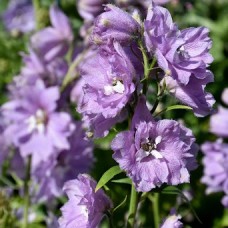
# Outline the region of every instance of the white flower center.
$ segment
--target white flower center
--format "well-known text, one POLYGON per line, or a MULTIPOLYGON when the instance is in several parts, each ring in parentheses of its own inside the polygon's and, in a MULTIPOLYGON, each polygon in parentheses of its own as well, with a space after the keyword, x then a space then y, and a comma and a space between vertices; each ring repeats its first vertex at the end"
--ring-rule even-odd
POLYGON ((87 218, 89 217, 89 215, 87 207, 84 205, 80 205, 80 209, 82 210, 80 210, 83 215, 87 218))
POLYGON ((35 114, 35 115, 30 116, 26 121, 28 125, 29 131, 30 132, 35 131, 33 130, 37 130, 39 133, 43 133, 45 129, 45 124, 46 116, 44 111, 40 109, 38 109, 35 114))
POLYGON ((184 46, 183 45, 181 46, 177 49, 177 53, 181 55, 181 56, 185 58, 189 58, 189 55, 187 51, 186 51, 184 46))
POLYGON ((108 85, 104 86, 104 94, 107 95, 107 96, 112 94, 115 93, 123 94, 125 89, 124 84, 123 85, 122 81, 118 80, 114 80, 112 84, 113 85, 108 85))
POLYGON ((157 145, 161 142, 162 138, 161 136, 158 136, 156 137, 154 142, 152 142, 148 139, 147 139, 145 144, 144 142, 141 146, 141 147, 144 151, 147 156, 150 155, 152 155, 157 159, 163 158, 162 154, 158 151, 157 150, 157 145))

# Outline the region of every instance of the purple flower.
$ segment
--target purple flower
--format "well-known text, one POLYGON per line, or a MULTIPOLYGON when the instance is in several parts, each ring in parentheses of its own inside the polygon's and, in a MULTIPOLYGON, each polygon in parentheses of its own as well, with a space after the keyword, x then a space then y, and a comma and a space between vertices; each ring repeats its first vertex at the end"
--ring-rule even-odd
POLYGON ((120 133, 115 137, 110 147, 115 151, 113 157, 119 164, 121 168, 126 171, 128 176, 132 179, 137 191, 141 191, 146 192, 157 186, 161 186, 164 182, 170 185, 175 185, 186 182, 189 182, 189 171, 194 169, 197 167, 195 158, 199 147, 194 143, 195 139, 191 131, 175 121, 171 120, 161 120, 156 122, 150 115, 145 103, 145 98, 141 97, 135 111, 135 114, 133 118, 131 130, 120 133))
POLYGON ((208 194, 214 192, 219 192, 223 191, 226 195, 223 199, 222 202, 226 208, 227 207, 228 207, 227 201, 228 189, 228 165, 227 167, 228 159, 228 144, 224 143, 223 143, 221 139, 219 139, 215 142, 207 142, 203 144, 201 148, 204 155, 205 155, 202 162, 203 162, 204 168, 204 175, 202 179, 201 178, 201 182, 207 185, 206 193, 208 194))
POLYGON ((167 49, 172 41, 173 37, 175 37, 180 33, 177 26, 173 21, 171 16, 168 10, 162 7, 152 4, 148 9, 148 13, 146 19, 144 23, 144 27, 145 31, 144 33, 146 48, 147 46, 148 51, 153 53, 156 52, 156 49, 161 49, 162 53, 163 52, 167 51, 167 49))
POLYGON ((5 135, 5 130, 7 126, 7 121, 2 115, 2 113, 0 113, 0 175, 2 175, 2 172, 4 168, 4 162, 10 161, 8 165, 7 174, 12 174, 12 173, 16 176, 20 178, 24 178, 24 172, 25 166, 24 161, 19 152, 17 149, 11 147, 11 139, 5 135))
POLYGON ((95 19, 99 14, 103 12, 104 8, 103 4, 107 3, 107 0, 80 0, 78 1, 77 2, 77 8, 80 15, 84 20, 91 21, 95 19))
POLYGON ((225 104, 228 105, 228 88, 224 89, 224 90, 222 94, 222 99, 225 104))
POLYGON ((83 130, 81 122, 77 122, 75 129, 69 139, 70 149, 62 151, 57 154, 53 155, 52 158, 45 162, 42 162, 33 172, 33 179, 38 186, 38 190, 35 194, 36 201, 44 201, 49 200, 54 198, 52 197, 58 197, 62 195, 62 187, 64 183, 68 180, 73 178, 80 173, 89 172, 91 169, 94 161, 93 150, 93 144, 91 140, 86 139, 85 131, 83 130))
MULTIPOLYGON (((81 59, 80 63, 78 65, 75 70, 75 74, 78 74, 83 71, 84 67, 86 70, 86 66, 87 62, 90 58, 94 58, 97 54, 97 50, 92 46, 90 48, 86 49, 87 51, 83 53, 83 51, 82 47, 76 47, 74 51, 74 61, 77 61, 77 59, 81 59)), ((70 98, 71 96, 71 102, 78 103, 83 99, 83 87, 85 83, 82 77, 79 77, 79 78, 75 83, 71 92, 70 98)))
POLYGON ((211 113, 212 109, 213 106, 215 102, 214 98, 211 94, 204 91, 207 84, 214 81, 214 79, 213 74, 209 71, 207 71, 204 79, 198 79, 194 77, 191 77, 187 85, 182 84, 172 78, 172 77, 168 76, 164 78, 165 84, 166 82, 167 89, 171 95, 172 95, 176 98, 182 103, 192 108, 195 115, 199 117, 202 117, 211 113))
POLYGON ((170 0, 153 0, 155 3, 160 5, 168 3, 170 0))
POLYGON ((102 44, 107 43, 111 40, 117 41, 123 44, 129 44, 129 42, 133 40, 138 38, 140 31, 140 26, 138 22, 130 15, 126 12, 117 7, 110 4, 108 4, 105 8, 105 12, 98 16, 94 24, 93 33, 91 36, 92 41, 96 44, 102 44))
POLYGON ((222 203, 224 206, 224 207, 228 208, 228 194, 222 198, 222 203))
POLYGON ((88 228, 86 227, 94 228, 98 226, 104 215, 108 210, 112 208, 112 204, 109 198, 105 194, 103 190, 101 189, 95 192, 96 182, 89 176, 85 174, 80 174, 77 179, 66 182, 63 188, 67 195, 69 200, 61 209, 62 213, 62 217, 58 220, 61 228, 70 228, 75 227, 88 228))
MULTIPOLYGON (((114 43, 114 46, 110 50, 106 51, 102 50, 95 55, 86 60, 83 65, 81 74, 83 79, 85 83, 83 87, 84 92, 83 97, 80 101, 78 108, 78 111, 83 114, 84 118, 91 123, 89 123, 90 126, 94 122, 103 122, 109 119, 118 118, 121 111, 127 104, 132 95, 135 90, 135 86, 132 80, 136 80, 136 73, 134 68, 129 58, 121 47, 118 43, 114 43)), ((92 128, 96 128, 96 126, 92 126, 92 128)))
POLYGON ((223 137, 228 137, 228 109, 221 106, 218 107, 218 112, 215 114, 211 116, 210 121, 210 131, 218 136, 223 137))
POLYGON ((119 123, 126 119, 128 114, 126 109, 123 109, 118 115, 112 118, 105 118, 102 113, 96 114, 87 114, 89 113, 84 114, 82 119, 86 128, 87 128, 87 136, 90 138, 99 138, 107 136, 111 127, 115 125, 117 123, 119 123))
POLYGON ((205 75, 206 67, 211 63, 213 59, 209 52, 212 45, 211 39, 208 36, 209 30, 203 27, 195 28, 190 28, 180 31, 178 31, 177 27, 173 22, 169 12, 165 9, 159 6, 155 6, 151 9, 149 9, 147 18, 145 22, 145 38, 147 49, 155 55, 159 66, 164 70, 165 74, 173 77, 174 79, 183 84, 187 85, 191 77, 195 77, 200 79, 204 79, 205 75))
POLYGON ((27 0, 11 0, 8 5, 8 7, 4 13, 3 14, 3 21, 6 28, 11 32, 19 32, 26 33, 30 32, 35 29, 35 17, 33 7, 31 1, 27 0))
POLYGON ((48 27, 38 32, 34 35, 31 38, 31 45, 34 50, 43 57, 44 60, 48 61, 52 60, 57 57, 62 57, 67 53, 69 46, 73 40, 73 36, 70 24, 67 17, 66 16, 57 6, 53 5, 50 9, 50 16, 51 22, 53 27, 48 27))
POLYGON ((23 61, 25 65, 22 69, 21 71, 22 77, 25 82, 26 85, 26 81, 35 81, 40 78, 44 81, 46 85, 50 86, 55 85, 61 85, 64 78, 66 74, 68 69, 68 65, 64 59, 59 57, 57 57, 54 59, 50 61, 45 60, 40 54, 36 53, 32 50, 30 50, 29 55, 23 55, 23 61))
POLYGON ((161 225, 160 228, 181 228, 183 227, 183 223, 180 221, 178 221, 182 218, 181 217, 180 215, 176 215, 175 213, 171 213, 171 215, 169 215, 161 225))
POLYGON ((71 92, 70 98, 71 100, 71 102, 73 102, 77 104, 82 99, 83 95, 83 87, 85 83, 83 79, 81 77, 75 84, 71 92))
POLYGON ((19 148, 22 156, 25 157, 32 153, 33 157, 33 162, 35 166, 42 161, 47 161, 51 155, 60 150, 69 149, 69 145, 68 138, 72 132, 72 125, 70 116, 64 112, 56 112, 57 103, 56 103, 59 98, 59 92, 57 87, 53 87, 45 88, 44 84, 41 80, 37 80, 34 86, 25 86, 21 92, 21 96, 4 104, 2 108, 4 116, 8 121, 9 125, 5 132, 8 138, 12 139, 12 143, 19 148))

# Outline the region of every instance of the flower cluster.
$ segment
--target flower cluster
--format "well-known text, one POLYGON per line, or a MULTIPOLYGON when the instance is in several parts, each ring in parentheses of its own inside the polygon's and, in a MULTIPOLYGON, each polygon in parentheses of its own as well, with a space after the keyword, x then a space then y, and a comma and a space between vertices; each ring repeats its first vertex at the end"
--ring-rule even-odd
MULTIPOLYGON (((19 189, 21 194, 25 194, 32 203, 50 202, 46 207, 53 221, 46 221, 51 227, 59 223, 61 228, 89 227, 94 228, 98 226, 105 215, 111 220, 112 214, 115 210, 110 199, 97 184, 87 173, 91 170, 95 160, 93 153, 94 146, 91 139, 106 137, 111 129, 116 132, 110 139, 113 159, 118 163, 118 174, 123 170, 132 182, 132 192, 148 192, 164 185, 176 185, 190 182, 190 172, 198 167, 196 159, 198 148, 194 135, 182 122, 163 118, 163 113, 177 107, 166 107, 161 112, 157 111, 158 103, 163 101, 164 96, 172 95, 183 104, 181 108, 192 109, 196 116, 205 116, 211 113, 214 102, 213 95, 205 91, 206 85, 214 80, 212 72, 208 68, 213 60, 209 52, 212 45, 208 29, 203 27, 180 30, 167 9, 158 5, 168 3, 169 0, 144 1, 136 0, 77 0, 78 12, 84 23, 75 37, 68 17, 55 4, 50 7, 50 25, 34 33, 29 40, 28 54, 22 53, 23 66, 19 74, 8 87, 9 91, 8 101, 1 106, 0 145, 3 152, 0 155, 4 160, 12 159, 9 169, 16 172, 18 176, 24 180, 24 190, 19 189), (49 210, 56 203, 55 198, 62 196, 64 191, 69 199, 61 209, 62 215, 58 221, 49 210), (27 163, 27 173, 21 173, 16 170, 24 170, 27 163), (9 156, 9 150, 13 150, 13 158, 9 156), (154 91, 156 85, 158 90, 156 95, 154 91), (118 123, 125 123, 120 126, 114 126, 118 123)), ((228 146, 219 140, 215 144, 206 143, 203 147, 203 152, 209 156, 204 159, 204 165, 214 164, 206 169, 203 182, 209 185, 210 191, 223 191, 228 195, 226 163, 228 146), (217 168, 218 173, 212 175, 213 166, 217 168)), ((17 16, 18 8, 23 11, 25 7, 31 7, 30 2, 21 0, 20 7, 15 3, 10 5, 3 18, 9 30, 17 29, 23 32, 31 31, 34 27, 34 8, 25 11, 29 14, 17 16), (21 25, 23 20, 30 21, 32 25, 21 25), (18 24, 12 18, 15 17, 19 20, 18 24), (26 18, 32 15, 32 20, 26 18), (16 23, 11 25, 9 21, 16 23)), ((227 110, 219 107, 219 112, 211 118, 211 131, 223 137, 227 136, 227 110)), ((182 227, 179 215, 172 214, 160 227, 182 227)), ((224 103, 228 102, 226 90, 223 95, 224 103)), ((223 200, 224 205, 228 201, 226 196, 223 200)), ((135 217, 134 212, 129 217, 135 217)), ((94 141, 98 144, 103 141, 94 141)))
MULTIPOLYGON (((201 180, 201 182, 207 185, 206 193, 208 194, 214 192, 224 192, 225 194, 222 200, 222 204, 226 207, 228 207, 228 168, 227 164, 228 160, 228 144, 222 141, 224 140, 220 138, 213 142, 206 142, 201 146, 202 151, 205 155, 203 159, 204 171, 204 175, 201 180)), ((210 131, 219 137, 228 138, 228 109, 224 107, 220 106, 218 108, 218 112, 211 116, 210 123, 210 131)), ((222 99, 224 103, 228 105, 227 99, 228 99, 227 89, 225 89, 222 95, 222 99)))
MULTIPOLYGON (((159 74, 161 84, 166 84, 167 91, 173 95, 183 103, 191 107, 197 116, 205 116, 211 112, 214 99, 212 95, 204 91, 206 84, 213 81, 213 75, 207 68, 213 59, 209 53, 211 46, 211 41, 208 35, 208 29, 202 27, 198 28, 191 28, 184 30, 179 30, 176 24, 172 20, 170 13, 164 8, 153 4, 149 7, 147 16, 144 24, 140 22, 137 16, 128 14, 116 6, 106 4, 105 11, 96 18, 90 40, 95 44, 96 54, 89 60, 85 62, 85 66, 81 71, 82 78, 84 79, 83 90, 84 95, 79 105, 78 111, 81 113, 96 137, 104 136, 105 134, 97 134, 96 129, 96 125, 102 124, 103 130, 106 134, 109 128, 117 121, 112 118, 116 118, 131 100, 133 91, 139 92, 141 87, 139 82, 142 77, 143 73, 140 69, 140 60, 141 56, 136 60, 131 57, 136 55, 136 51, 138 43, 145 43, 146 48, 145 52, 149 53, 149 59, 155 59, 159 68, 163 70, 159 74), (98 76, 94 77, 94 70, 95 68, 98 76), (119 18, 117 22, 115 18, 119 18)), ((149 76, 155 78, 154 71, 149 76)))
POLYGON ((19 98, 8 102, 2 106, 3 113, 10 123, 5 132, 6 137, 12 139, 14 145, 19 148, 22 156, 25 157, 32 154, 34 163, 35 166, 42 161, 47 161, 51 155, 55 154, 57 150, 69 149, 69 143, 67 139, 70 135, 73 129, 70 116, 66 113, 62 112, 56 112, 56 102, 59 98, 59 92, 57 87, 52 87, 46 88, 42 80, 37 80, 33 86, 24 86, 19 98))
POLYGON ((136 73, 131 61, 122 48, 118 43, 114 43, 110 48, 110 50, 99 50, 96 54, 86 61, 84 66, 81 71, 83 82, 84 80, 83 91, 84 95, 79 103, 78 110, 83 116, 86 122, 90 125, 94 132, 94 135, 99 137, 104 136, 109 127, 117 120, 122 118, 122 111, 130 99, 135 89, 135 85, 132 80, 136 80, 136 73), (94 70, 96 70, 96 76, 94 76, 94 70))
POLYGON ((150 5, 145 22, 141 21, 138 11, 130 14, 116 6, 108 4, 104 6, 104 13, 100 5, 101 1, 96 1, 94 10, 92 10, 89 0, 84 4, 79 0, 79 12, 86 21, 96 20, 90 29, 90 35, 84 45, 88 47, 88 51, 84 54, 82 63, 78 67, 81 77, 72 94, 72 100, 78 102, 77 111, 82 114, 82 119, 88 130, 88 135, 95 138, 106 136, 112 126, 133 114, 130 129, 117 134, 112 142, 111 147, 114 152, 113 157, 132 180, 137 191, 147 192, 165 183, 169 185, 177 185, 181 183, 189 182, 190 177, 189 172, 197 167, 196 158, 198 147, 195 143, 195 139, 191 131, 175 120, 157 120, 146 106, 148 91, 144 81, 149 82, 156 79, 161 85, 165 85, 165 89, 183 103, 191 107, 197 116, 205 116, 211 112, 214 101, 213 96, 204 90, 206 85, 213 80, 213 74, 207 69, 213 59, 209 53, 212 44, 208 34, 208 29, 202 27, 179 30, 177 25, 172 20, 170 13, 166 9, 154 4, 150 5), (160 69, 153 71, 147 65, 160 69), (82 94, 76 92, 82 90, 82 94))
POLYGON ((92 167, 94 161, 93 152, 93 143, 85 138, 86 137, 85 132, 82 127, 82 122, 75 122, 75 129, 69 139, 69 150, 63 150, 58 153, 53 154, 50 159, 46 161, 41 163, 32 173, 34 181, 34 188, 39 188, 34 193, 35 200, 42 202, 53 199, 54 197, 58 197, 62 195, 62 187, 67 180, 75 178, 76 174, 88 172, 92 167))
POLYGON ((145 41, 147 49, 150 53, 156 57, 159 67, 164 71, 163 80, 166 82, 169 93, 174 96, 181 102, 191 107, 197 116, 204 116, 210 113, 214 100, 211 94, 205 92, 204 89, 207 84, 213 81, 213 75, 207 68, 213 59, 209 52, 212 42, 208 36, 209 30, 203 27, 195 28, 190 28, 182 30, 178 29, 177 25, 173 22, 169 11, 164 8, 154 5, 152 5, 148 12, 144 28, 145 41))
POLYGON ((204 175, 201 181, 208 186, 206 192, 208 194, 214 192, 219 192, 223 191, 226 195, 222 200, 223 205, 228 208, 228 180, 227 182, 228 176, 227 164, 228 156, 228 145, 227 143, 223 143, 221 139, 220 139, 215 142, 205 142, 202 146, 202 150, 205 156, 203 159, 204 171, 204 175))
POLYGON ((76 174, 87 172, 91 169, 94 161, 93 152, 93 143, 86 138, 84 127, 81 121, 74 121, 69 110, 69 105, 65 102, 69 97, 71 91, 67 90, 62 93, 60 88, 69 69, 66 60, 66 56, 73 41, 73 34, 70 23, 67 17, 57 6, 53 5, 50 9, 50 16, 51 26, 39 31, 32 35, 29 47, 29 54, 22 54, 24 64, 19 75, 14 77, 13 81, 9 86, 9 101, 1 106, 1 116, 2 122, 0 131, 1 157, 5 160, 11 159, 9 170, 16 173, 19 178, 25 178, 25 168, 26 160, 31 156, 31 177, 33 181, 30 187, 32 202, 42 202, 62 195, 62 185, 68 180, 74 178, 76 174))
POLYGON ((146 192, 164 183, 171 185, 175 185, 186 182, 189 182, 189 170, 193 170, 197 167, 195 158, 198 148, 194 142, 195 140, 191 131, 175 121, 171 120, 163 120, 157 121, 152 118, 150 113, 146 106, 144 98, 140 98, 139 102, 135 110, 135 113, 132 121, 131 130, 119 133, 113 141, 111 148, 115 151, 113 158, 119 163, 120 167, 126 171, 128 176, 132 179, 137 190, 140 191, 146 192))
POLYGON ((2 14, 4 24, 7 30, 15 34, 19 32, 25 33, 30 32, 35 29, 35 19, 34 10, 31 1, 27 0, 10 0, 8 6, 7 10, 2 14))

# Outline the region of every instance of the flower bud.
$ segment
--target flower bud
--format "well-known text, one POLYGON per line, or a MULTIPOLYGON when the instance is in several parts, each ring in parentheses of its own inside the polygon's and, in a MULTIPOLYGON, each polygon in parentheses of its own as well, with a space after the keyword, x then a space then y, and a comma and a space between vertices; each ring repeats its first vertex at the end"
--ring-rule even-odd
POLYGON ((119 42, 123 44, 126 44, 135 39, 139 36, 140 28, 140 26, 138 22, 130 15, 119 8, 114 6, 110 4, 108 4, 105 8, 105 12, 100 15, 96 20, 94 26, 93 32, 91 38, 94 43, 98 45, 105 43, 106 43, 110 40, 114 40, 119 42))
POLYGON ((77 4, 78 12, 82 18, 88 21, 91 21, 101 13, 103 12, 103 4, 107 3, 107 0, 79 0, 77 4))

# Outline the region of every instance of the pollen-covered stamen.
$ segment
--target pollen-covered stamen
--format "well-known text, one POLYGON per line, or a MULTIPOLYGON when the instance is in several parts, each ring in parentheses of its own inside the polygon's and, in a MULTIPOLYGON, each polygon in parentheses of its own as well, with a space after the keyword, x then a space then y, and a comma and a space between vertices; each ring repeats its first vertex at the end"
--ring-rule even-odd
POLYGON ((46 119, 46 115, 44 111, 40 109, 38 109, 35 114, 35 115, 30 116, 26 121, 28 124, 29 131, 31 132, 35 130, 36 130, 41 133, 42 132, 44 132, 45 128, 46 119))
POLYGON ((116 93, 123 94, 125 89, 124 85, 122 81, 123 80, 113 80, 112 85, 108 85, 104 86, 104 94, 106 95, 110 95, 114 93, 116 93))
POLYGON ((177 53, 183 57, 185 58, 189 58, 190 57, 187 51, 186 51, 184 46, 183 45, 181 46, 177 49, 177 53))
POLYGON ((157 149, 157 145, 161 142, 162 137, 161 136, 157 136, 154 141, 150 140, 151 139, 146 139, 146 142, 141 144, 141 148, 145 151, 146 155, 150 155, 150 154, 154 156, 154 157, 160 159, 158 158, 163 158, 163 157, 160 152, 155 149, 157 149))

